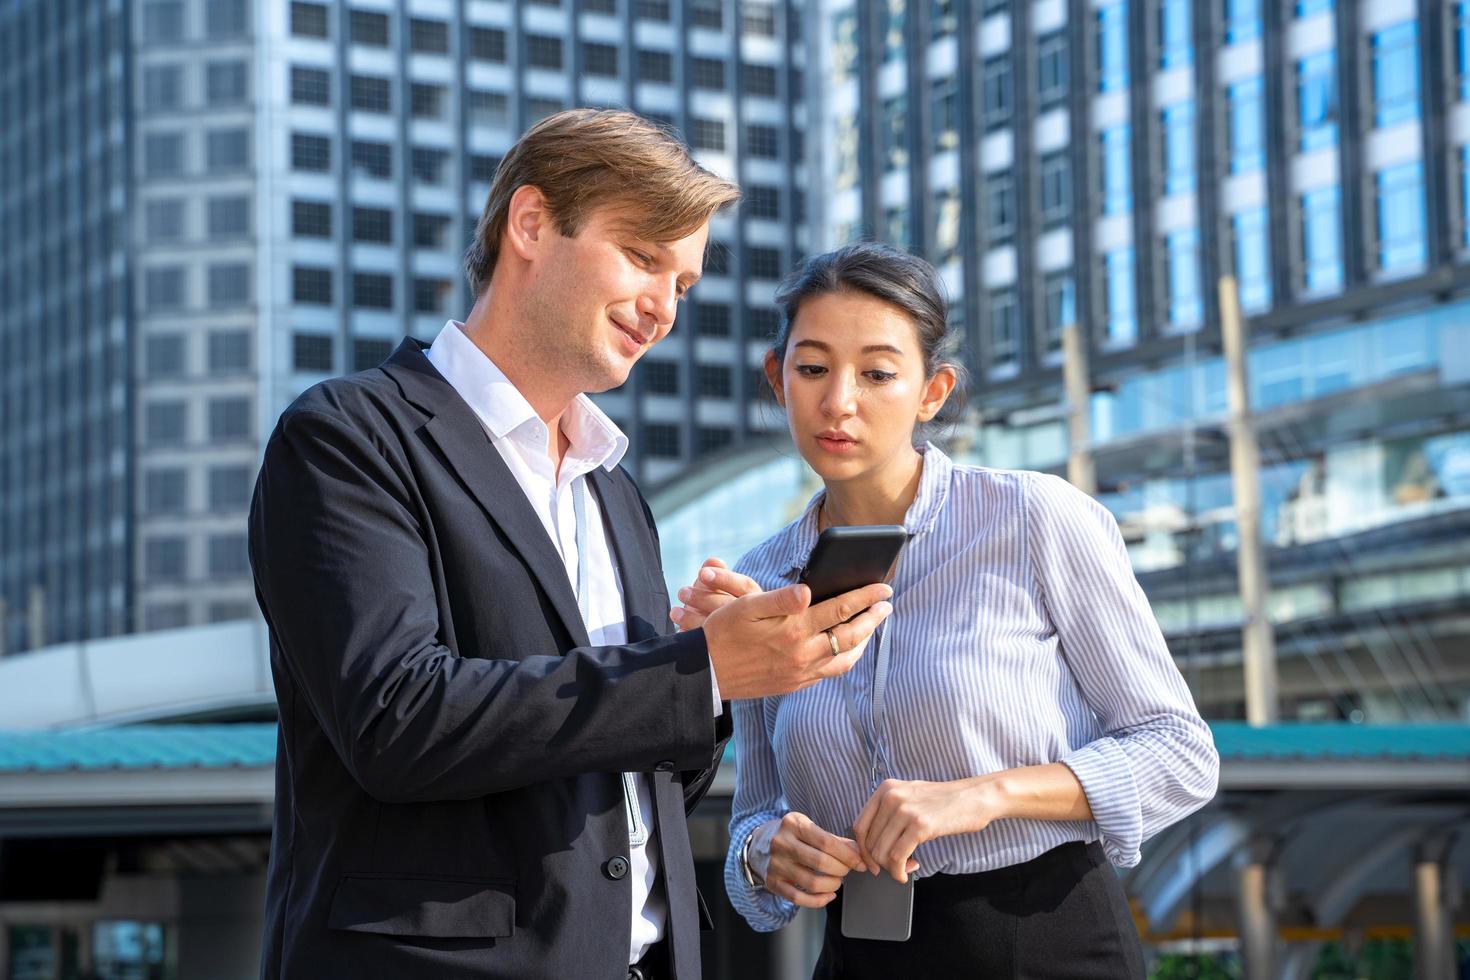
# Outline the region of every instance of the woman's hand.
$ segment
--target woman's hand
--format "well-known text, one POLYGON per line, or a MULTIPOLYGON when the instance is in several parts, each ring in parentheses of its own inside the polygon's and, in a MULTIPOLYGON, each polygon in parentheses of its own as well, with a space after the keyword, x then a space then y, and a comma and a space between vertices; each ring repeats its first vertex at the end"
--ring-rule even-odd
POLYGON ((822 908, 832 901, 848 872, 865 870, 865 863, 854 840, 831 834, 819 827, 804 814, 792 811, 785 815, 770 842, 770 859, 766 869, 764 887, 769 892, 803 907, 822 908))
POLYGON ((869 871, 885 870, 899 882, 906 882, 909 874, 919 866, 911 856, 919 844, 939 837, 980 831, 1000 816, 988 781, 967 779, 945 782, 888 780, 882 783, 867 802, 854 825, 855 842, 869 871))
POLYGON ((684 606, 671 609, 670 617, 683 631, 700 628, 711 613, 738 598, 764 591, 752 578, 731 571, 719 558, 709 558, 705 562, 692 585, 680 589, 676 596, 684 606))

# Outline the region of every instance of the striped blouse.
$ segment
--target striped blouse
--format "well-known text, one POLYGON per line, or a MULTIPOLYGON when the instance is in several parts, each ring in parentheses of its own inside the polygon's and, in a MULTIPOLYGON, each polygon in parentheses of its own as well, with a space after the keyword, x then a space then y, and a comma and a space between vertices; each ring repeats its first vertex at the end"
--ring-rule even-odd
MULTIPOLYGON (((1133 573, 1114 518, 1103 506, 1054 475, 957 465, 933 445, 926 446, 919 490, 903 521, 911 536, 895 568, 890 666, 881 746, 893 779, 945 781, 1060 760, 1076 774, 1095 817, 1089 822, 1001 820, 978 833, 941 837, 918 846, 919 875, 972 873, 1024 862, 1066 842, 1100 840, 1112 864, 1127 867, 1138 863, 1142 841, 1205 804, 1217 788, 1218 754, 1133 573)), ((795 809, 830 832, 845 835, 870 795, 865 748, 853 728, 837 683, 850 683, 866 719, 876 658, 870 651, 848 675, 789 694, 734 703, 737 779, 724 881, 733 904, 756 930, 771 931, 788 923, 797 906, 745 881, 739 867, 740 848, 753 828, 795 809)), ((820 490, 801 517, 744 556, 736 567, 768 590, 793 583, 816 541, 820 490)))

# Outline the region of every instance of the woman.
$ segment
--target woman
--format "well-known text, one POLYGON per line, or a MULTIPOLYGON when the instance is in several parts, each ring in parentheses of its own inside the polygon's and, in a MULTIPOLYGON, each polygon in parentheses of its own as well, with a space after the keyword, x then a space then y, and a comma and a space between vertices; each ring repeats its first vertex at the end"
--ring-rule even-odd
POLYGON ((1206 803, 1215 791, 1219 757, 1136 582, 1113 517, 1095 501, 1050 474, 955 465, 934 445, 915 446, 916 432, 938 415, 959 381, 937 277, 924 261, 881 245, 860 243, 811 259, 781 287, 782 331, 765 360, 766 375, 788 418, 794 444, 825 484, 799 519, 748 553, 733 572, 712 559, 672 616, 689 629, 733 595, 794 583, 820 531, 833 525, 902 524, 911 535, 894 568, 887 655, 868 650, 850 673, 789 695, 735 703, 738 778, 725 880, 733 903, 755 929, 769 931, 788 923, 799 907, 829 908, 817 978, 917 976, 1142 977, 1142 949, 1112 865, 1135 865, 1141 841, 1206 803), (850 875, 882 873, 904 882, 914 874, 911 938, 904 942, 846 938, 841 927, 842 884, 850 875), (881 660, 887 688, 880 717, 872 697, 881 660), (886 777, 876 787, 869 771, 876 762, 886 777))

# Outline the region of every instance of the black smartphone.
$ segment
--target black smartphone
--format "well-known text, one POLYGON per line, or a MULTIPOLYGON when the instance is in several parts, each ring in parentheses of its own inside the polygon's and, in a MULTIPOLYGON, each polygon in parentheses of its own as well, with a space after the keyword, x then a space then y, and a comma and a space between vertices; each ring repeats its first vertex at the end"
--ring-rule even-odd
POLYGON ((861 587, 886 581, 901 549, 908 538, 907 530, 897 525, 832 526, 821 533, 798 580, 811 588, 813 605, 861 587))

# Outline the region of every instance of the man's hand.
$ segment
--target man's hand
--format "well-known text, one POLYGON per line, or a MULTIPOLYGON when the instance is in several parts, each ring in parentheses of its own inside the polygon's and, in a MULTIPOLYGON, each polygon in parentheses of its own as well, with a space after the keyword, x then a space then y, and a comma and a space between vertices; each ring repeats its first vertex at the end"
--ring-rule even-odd
POLYGON ((854 590, 812 607, 809 587, 799 584, 772 591, 743 594, 742 577, 727 569, 707 567, 700 572, 700 580, 709 591, 740 595, 716 607, 704 620, 708 652, 722 698, 745 699, 787 693, 847 672, 862 655, 862 647, 879 624, 891 613, 891 587, 881 583, 854 590), (837 654, 833 650, 827 630, 836 641, 837 654))

